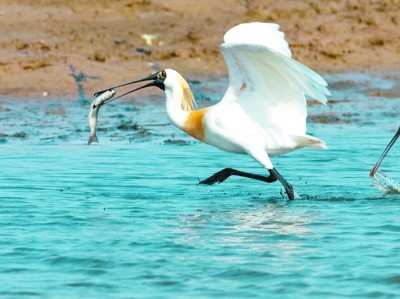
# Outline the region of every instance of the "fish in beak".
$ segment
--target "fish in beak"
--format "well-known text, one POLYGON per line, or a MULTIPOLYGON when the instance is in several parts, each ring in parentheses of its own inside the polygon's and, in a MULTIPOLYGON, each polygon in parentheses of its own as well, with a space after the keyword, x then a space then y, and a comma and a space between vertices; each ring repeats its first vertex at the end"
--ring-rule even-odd
POLYGON ((94 95, 95 98, 91 104, 88 117, 89 121, 90 132, 90 136, 87 144, 89 145, 93 142, 99 142, 96 134, 96 130, 99 110, 101 106, 138 90, 153 86, 155 86, 165 91, 165 87, 164 83, 166 76, 165 70, 162 70, 145 78, 138 80, 126 83, 96 92, 94 95), (114 98, 114 96, 116 93, 115 89, 129 85, 147 81, 151 81, 151 82, 127 92, 114 98))
POLYGON ((114 89, 110 89, 99 92, 95 94, 95 98, 91 104, 88 117, 90 130, 90 136, 87 144, 89 145, 93 142, 98 142, 98 139, 96 133, 97 122, 99 110, 100 108, 106 101, 111 99, 115 94, 116 93, 114 89))

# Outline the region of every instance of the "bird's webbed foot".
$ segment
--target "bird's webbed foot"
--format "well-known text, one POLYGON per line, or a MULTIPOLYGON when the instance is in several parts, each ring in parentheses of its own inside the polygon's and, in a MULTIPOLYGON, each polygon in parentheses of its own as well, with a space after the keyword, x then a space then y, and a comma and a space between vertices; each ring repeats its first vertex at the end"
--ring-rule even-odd
POLYGON ((272 173, 271 172, 269 177, 249 173, 230 168, 226 168, 216 173, 210 177, 198 183, 200 184, 204 184, 211 185, 217 183, 221 183, 231 176, 234 175, 248 178, 258 180, 269 183, 275 182, 278 178, 272 173))
POLYGON ((232 171, 235 169, 230 168, 226 168, 218 172, 206 179, 199 182, 199 184, 204 184, 211 185, 217 183, 221 183, 227 179, 228 177, 232 175, 232 171))

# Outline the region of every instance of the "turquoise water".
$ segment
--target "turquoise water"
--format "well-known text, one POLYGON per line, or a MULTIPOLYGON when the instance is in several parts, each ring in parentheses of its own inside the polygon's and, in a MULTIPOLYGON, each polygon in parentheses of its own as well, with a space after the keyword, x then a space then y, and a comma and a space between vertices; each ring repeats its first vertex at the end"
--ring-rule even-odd
MULTIPOLYGON (((367 174, 399 125, 400 97, 394 93, 397 84, 393 78, 376 75, 344 74, 327 76, 333 91, 331 105, 311 105, 309 109, 309 132, 327 142, 328 151, 302 150, 272 159, 277 168, 294 187, 301 198, 291 202, 287 201, 280 184, 266 184, 241 178, 231 178, 222 184, 211 186, 197 185, 199 181, 227 166, 262 174, 262 168, 246 156, 228 154, 192 140, 171 126, 165 117, 162 95, 110 104, 100 111, 99 135, 100 145, 86 146, 88 136, 87 119, 88 105, 79 104, 72 100, 3 99, 0 104, 0 298, 338 298, 398 298, 400 294, 400 199, 398 195, 384 195, 374 187, 367 174)), ((223 92, 226 80, 214 82, 192 82, 201 106, 213 104, 223 92)), ((397 144, 382 165, 382 171, 393 178, 399 177, 398 148, 397 144)))

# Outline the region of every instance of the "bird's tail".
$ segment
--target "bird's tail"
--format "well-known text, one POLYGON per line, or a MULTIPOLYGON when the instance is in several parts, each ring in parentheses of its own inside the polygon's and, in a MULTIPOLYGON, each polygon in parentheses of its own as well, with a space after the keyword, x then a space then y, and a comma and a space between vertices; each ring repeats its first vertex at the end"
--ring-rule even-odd
POLYGON ((293 139, 297 144, 296 148, 309 147, 317 149, 327 149, 327 145, 321 140, 311 136, 307 135, 295 135, 297 136, 292 136, 293 139))
POLYGON ((88 143, 87 144, 89 145, 93 142, 97 142, 97 143, 99 142, 97 137, 96 132, 95 134, 90 136, 88 140, 88 143))

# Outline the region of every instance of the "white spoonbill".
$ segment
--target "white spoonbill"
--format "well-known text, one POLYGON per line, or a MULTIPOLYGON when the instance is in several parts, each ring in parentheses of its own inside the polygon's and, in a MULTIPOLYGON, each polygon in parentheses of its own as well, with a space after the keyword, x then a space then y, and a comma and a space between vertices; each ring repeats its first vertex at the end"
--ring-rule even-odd
POLYGON ((400 135, 400 126, 397 131, 391 140, 388 144, 380 157, 373 168, 372 168, 370 172, 370 176, 373 177, 377 171, 381 163, 385 157, 400 135))
POLYGON ((147 84, 105 102, 109 102, 134 91, 155 85, 166 92, 166 112, 172 124, 197 139, 228 152, 249 155, 269 171, 269 177, 245 172, 230 168, 223 169, 199 183, 209 185, 222 182, 232 175, 245 177, 269 183, 280 180, 290 200, 295 198, 293 188, 276 169, 271 162, 270 157, 305 147, 320 149, 326 149, 325 142, 306 134, 306 95, 326 104, 328 92, 326 81, 314 71, 291 58, 291 52, 278 25, 270 23, 244 23, 234 27, 225 34, 223 43, 220 48, 227 64, 229 75, 229 86, 221 101, 212 106, 195 110, 196 102, 188 84, 178 72, 172 69, 165 69, 143 79, 112 87, 113 89, 138 82, 151 81, 147 84))

